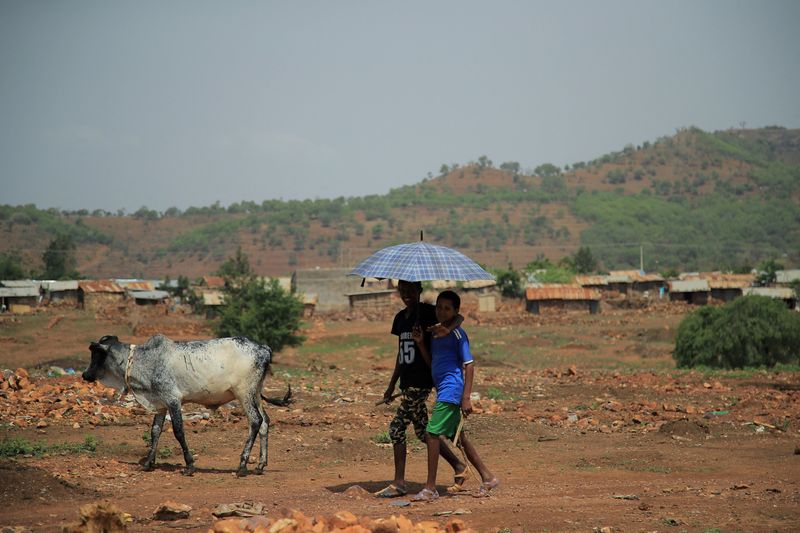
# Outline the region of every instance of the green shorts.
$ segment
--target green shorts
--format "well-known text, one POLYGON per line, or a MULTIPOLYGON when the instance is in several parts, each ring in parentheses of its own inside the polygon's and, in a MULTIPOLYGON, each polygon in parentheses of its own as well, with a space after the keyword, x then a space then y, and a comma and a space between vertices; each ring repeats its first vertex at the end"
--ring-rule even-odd
POLYGON ((453 439, 457 430, 461 417, 460 405, 442 402, 436 402, 431 413, 430 419, 426 428, 427 432, 434 435, 443 435, 451 439, 453 439))

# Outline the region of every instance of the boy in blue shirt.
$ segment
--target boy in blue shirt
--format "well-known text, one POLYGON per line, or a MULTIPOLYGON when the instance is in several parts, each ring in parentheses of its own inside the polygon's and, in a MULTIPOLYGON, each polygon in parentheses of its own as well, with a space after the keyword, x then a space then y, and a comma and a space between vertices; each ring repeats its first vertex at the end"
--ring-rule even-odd
MULTIPOLYGON (((406 308, 397 313, 393 322, 391 333, 398 337, 398 349, 395 367, 389 384, 384 394, 384 400, 387 404, 392 401, 398 380, 402 394, 402 399, 395 416, 390 424, 389 435, 393 445, 394 469, 394 478, 391 484, 376 493, 377 497, 394 497, 406 495, 405 474, 407 448, 406 441, 406 430, 408 425, 412 423, 416 435, 420 440, 425 441, 428 416, 426 401, 433 387, 430 365, 420 354, 417 345, 429 346, 431 337, 447 335, 464 320, 462 316, 455 316, 449 328, 438 324, 434 306, 420 301, 422 290, 422 283, 399 280, 398 285, 398 292, 406 308), (413 334, 416 327, 421 331, 421 337, 415 341, 413 334)), ((454 487, 459 488, 466 479, 467 467, 449 447, 444 446, 441 454, 454 470, 454 487)))
MULTIPOLYGON (((431 501, 439 497, 436 487, 437 468, 440 451, 440 436, 454 439, 462 414, 467 417, 472 411, 471 396, 474 374, 474 365, 466 332, 460 327, 456 327, 449 335, 431 339, 430 352, 423 341, 423 331, 416 327, 413 333, 424 359, 431 364, 432 376, 437 392, 437 399, 426 429, 426 441, 428 454, 428 473, 425 487, 411 499, 415 501, 431 501)), ((473 445, 462 431, 460 437, 462 446, 467 458, 481 476, 482 482, 477 495, 485 496, 500 483, 497 477, 485 466, 473 445)), ((444 291, 437 297, 436 316, 440 323, 446 327, 452 324, 460 309, 460 298, 454 291, 444 291)))

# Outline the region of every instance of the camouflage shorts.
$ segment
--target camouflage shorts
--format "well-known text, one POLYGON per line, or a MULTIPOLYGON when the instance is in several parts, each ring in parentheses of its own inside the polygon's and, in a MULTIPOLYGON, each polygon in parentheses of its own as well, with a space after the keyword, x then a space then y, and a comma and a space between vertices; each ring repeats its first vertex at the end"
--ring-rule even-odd
POLYGON ((409 423, 413 424, 414 430, 416 435, 420 440, 425 441, 426 428, 428 421, 428 414, 426 401, 432 389, 424 388, 409 387, 404 389, 402 399, 395 416, 391 422, 389 428, 389 436, 393 444, 406 444, 406 429, 409 423))

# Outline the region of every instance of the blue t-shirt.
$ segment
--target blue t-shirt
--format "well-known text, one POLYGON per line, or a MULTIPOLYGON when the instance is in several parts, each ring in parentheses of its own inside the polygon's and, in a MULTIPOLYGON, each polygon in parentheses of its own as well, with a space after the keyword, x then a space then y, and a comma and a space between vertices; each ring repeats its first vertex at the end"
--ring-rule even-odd
POLYGON ((463 365, 473 361, 466 332, 459 326, 447 336, 439 338, 432 338, 431 342, 432 362, 432 372, 433 380, 437 390, 437 402, 443 402, 460 405, 464 387, 464 382, 462 369, 463 365))

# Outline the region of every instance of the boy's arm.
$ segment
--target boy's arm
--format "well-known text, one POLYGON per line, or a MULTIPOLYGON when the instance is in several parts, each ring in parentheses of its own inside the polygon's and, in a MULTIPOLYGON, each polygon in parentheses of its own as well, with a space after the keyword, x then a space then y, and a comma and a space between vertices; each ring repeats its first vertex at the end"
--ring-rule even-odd
POLYGON ((428 367, 431 367, 432 363, 431 355, 425 342, 424 335, 421 328, 415 327, 412 332, 412 336, 424 360, 428 367))
POLYGON ((392 400, 392 396, 398 380, 400 376, 400 366, 399 362, 397 358, 395 358, 395 366, 388 386, 384 394, 384 401, 389 404, 392 400))
POLYGON ((472 413, 472 406, 470 397, 471 395, 474 376, 474 362, 470 362, 464 365, 464 388, 461 401, 461 409, 465 416, 472 413))
POLYGON ((449 327, 445 326, 440 323, 435 324, 427 329, 427 331, 431 332, 433 336, 437 338, 444 337, 448 335, 462 324, 464 320, 464 318, 460 313, 454 317, 453 321, 449 327))

